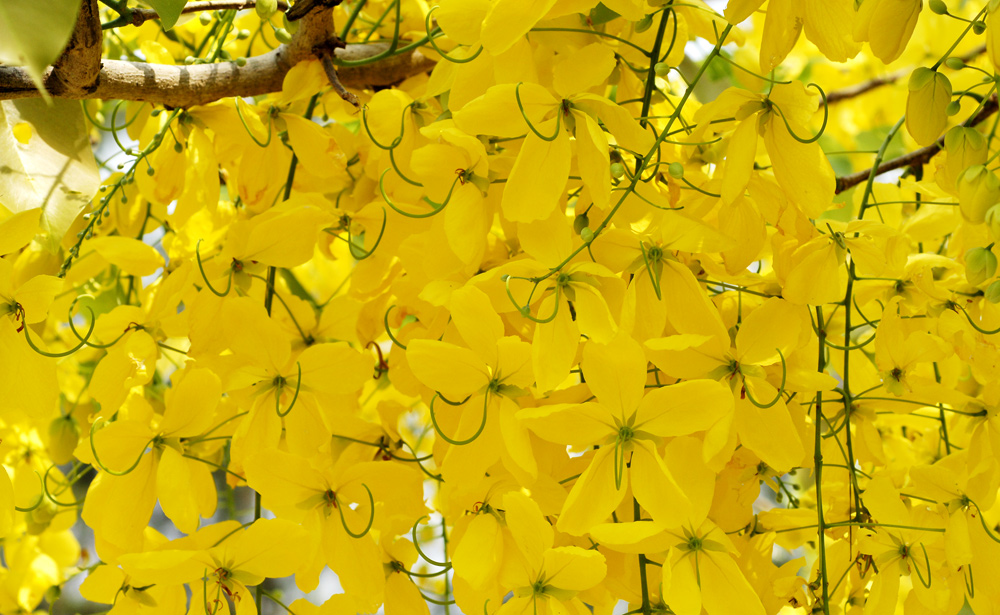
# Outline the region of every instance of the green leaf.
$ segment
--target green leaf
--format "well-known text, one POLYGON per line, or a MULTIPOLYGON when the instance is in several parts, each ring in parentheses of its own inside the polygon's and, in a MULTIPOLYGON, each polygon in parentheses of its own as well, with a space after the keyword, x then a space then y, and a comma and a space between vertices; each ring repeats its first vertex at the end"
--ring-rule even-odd
POLYGON ((186 0, 145 0, 151 7, 156 10, 160 18, 160 22, 165 30, 171 29, 177 22, 185 5, 186 0))
POLYGON ((49 104, 38 98, 0 102, 0 204, 15 213, 41 207, 40 229, 44 235, 41 243, 53 253, 58 252, 61 240, 77 216, 96 194, 101 182, 80 102, 68 100, 54 100, 49 104))
POLYGON ((0 2, 0 64, 24 66, 39 89, 44 92, 42 77, 45 69, 59 57, 68 42, 74 28, 81 0, 20 0, 0 2))

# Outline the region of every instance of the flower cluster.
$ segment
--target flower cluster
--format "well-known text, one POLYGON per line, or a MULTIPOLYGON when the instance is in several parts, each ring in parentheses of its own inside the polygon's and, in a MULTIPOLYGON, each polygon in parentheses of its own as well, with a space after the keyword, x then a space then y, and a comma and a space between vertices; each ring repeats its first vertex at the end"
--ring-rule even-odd
MULTIPOLYGON (((390 42, 372 66, 418 49, 434 66, 393 86, 342 91, 320 59, 295 64, 277 93, 174 109, 138 102, 58 102, 46 112, 6 101, 0 109, 0 164, 16 171, 51 142, 46 117, 75 117, 93 142, 119 144, 95 197, 31 207, 19 180, 0 177, 0 532, 0 613, 28 613, 57 604, 62 586, 80 574, 82 597, 117 614, 257 614, 264 598, 288 613, 418 615, 443 606, 486 615, 628 613, 698 615, 997 613, 998 605, 1000 450, 1000 183, 997 133, 1000 3, 929 0, 684 0, 347 0, 332 10, 333 26, 348 43, 390 42), (325 570, 336 573, 340 592, 287 604, 263 582, 291 576, 301 592, 315 591, 325 570), (77 517, 93 532, 93 552, 81 550, 77 517), (253 511, 235 504, 252 492, 253 511)), ((257 59, 291 35, 272 1, 257 9, 106 29, 105 54, 162 63, 257 59)))

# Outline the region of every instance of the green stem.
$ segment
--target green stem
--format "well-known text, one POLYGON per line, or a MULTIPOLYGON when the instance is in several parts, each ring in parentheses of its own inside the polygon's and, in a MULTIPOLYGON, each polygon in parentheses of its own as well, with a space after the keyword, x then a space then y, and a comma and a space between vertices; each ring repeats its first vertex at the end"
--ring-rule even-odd
MULTIPOLYGON (((642 602, 641 611, 643 615, 652 615, 651 607, 648 588, 648 583, 646 567, 647 561, 645 554, 640 553, 638 557, 640 579, 642 602)), ((633 497, 633 509, 634 521, 639 521, 641 518, 641 513, 640 506, 637 500, 633 497)))
MULTIPOLYGON (((817 543, 820 573, 822 609, 823 615, 830 615, 829 600, 829 579, 827 565, 825 542, 825 533, 826 525, 824 517, 822 487, 823 456, 822 451, 822 425, 824 421, 822 407, 822 391, 816 393, 814 437, 814 471, 816 490, 816 506, 818 523, 817 528, 817 543)), ((816 306, 816 312, 818 329, 821 342, 825 337, 825 327, 823 316, 822 307, 816 306)), ((826 365, 825 354, 826 350, 824 344, 820 343, 818 347, 818 372, 824 372, 826 365)))

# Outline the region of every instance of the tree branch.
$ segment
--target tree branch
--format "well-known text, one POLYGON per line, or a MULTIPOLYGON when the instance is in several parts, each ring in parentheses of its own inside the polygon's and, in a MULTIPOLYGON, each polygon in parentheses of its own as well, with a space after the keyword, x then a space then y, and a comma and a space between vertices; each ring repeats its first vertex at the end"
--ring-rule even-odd
MULTIPOLYGON (((186 3, 180 14, 187 14, 207 11, 222 10, 238 10, 256 7, 256 0, 207 0, 186 3)), ((131 8, 129 17, 131 25, 139 26, 147 21, 159 19, 158 12, 152 9, 131 8)), ((278 11, 285 11, 288 7, 286 2, 278 0, 278 11)))
MULTIPOLYGON (((912 69, 898 71, 874 78, 858 84, 829 92, 827 96, 827 103, 831 104, 856 97, 885 85, 891 84, 909 75, 913 71, 912 69)), ((971 50, 965 54, 957 57, 967 64, 987 51, 986 46, 982 45, 971 50)))
MULTIPOLYGON (((263 55, 248 58, 244 67, 232 62, 182 66, 100 59, 100 34, 98 29, 96 49, 100 70, 94 74, 94 46, 82 45, 86 53, 75 53, 72 41, 67 53, 45 74, 45 86, 53 96, 62 98, 143 101, 175 108, 206 104, 223 98, 255 96, 280 91, 287 72, 299 62, 318 58, 317 50, 328 48, 328 42, 333 36, 332 8, 324 8, 310 13, 301 23, 291 42, 263 55), (70 74, 72 87, 63 86, 63 82, 70 74), (85 79, 77 76, 90 75, 85 79)), ((433 68, 435 62, 416 49, 364 66, 338 68, 339 81, 346 87, 360 88, 391 85, 433 68)), ((20 67, 0 66, 0 100, 41 96, 26 71, 20 67)), ((352 44, 333 52, 336 60, 357 61, 376 56, 387 49, 388 43, 352 44)), ((95 4, 95 0, 86 0, 72 40, 92 40, 82 34, 92 29, 97 17, 96 10, 85 16, 86 9, 95 4)))
MULTIPOLYGON (((897 169, 926 164, 943 148, 944 135, 933 144, 888 161, 878 166, 876 176, 897 169)), ((838 178, 836 184, 836 195, 859 184, 866 182, 871 174, 871 168, 838 178)), ((971 127, 980 123, 998 111, 998 100, 995 93, 983 106, 978 113, 967 121, 965 125, 971 127)))

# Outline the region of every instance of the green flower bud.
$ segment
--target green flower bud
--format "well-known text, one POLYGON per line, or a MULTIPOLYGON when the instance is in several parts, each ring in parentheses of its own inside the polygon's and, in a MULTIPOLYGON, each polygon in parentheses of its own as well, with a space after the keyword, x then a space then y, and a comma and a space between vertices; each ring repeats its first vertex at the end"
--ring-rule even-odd
POLYGON ((610 171, 612 176, 617 179, 621 178, 624 175, 625 171, 624 165, 620 162, 615 162, 610 165, 610 171))
POLYGON ((944 74, 925 67, 919 67, 911 73, 908 85, 908 93, 906 109, 906 124, 908 131, 915 141, 922 146, 928 146, 936 141, 947 125, 947 111, 953 91, 950 81, 944 74))
POLYGON ((961 58, 955 57, 950 57, 945 61, 945 65, 949 68, 953 70, 962 70, 965 66, 965 62, 961 58))
POLYGON ((984 221, 986 211, 1000 201, 1000 179, 983 165, 972 166, 965 170, 958 182, 959 202, 960 211, 965 219, 973 223, 978 224, 984 221))
POLYGON ((49 452, 51 460, 58 465, 66 464, 73 459, 73 452, 79 442, 80 432, 78 423, 71 414, 54 419, 49 425, 49 452))
POLYGON ((944 15, 948 14, 948 8, 942 0, 929 0, 928 7, 930 10, 932 12, 939 15, 944 15))
POLYGON ((969 166, 985 164, 987 156, 986 140, 981 133, 973 128, 969 128, 962 126, 956 126, 946 133, 944 141, 944 149, 947 154, 946 163, 936 176, 936 180, 942 188, 954 194, 960 177, 969 166))
POLYGON ((593 230, 588 227, 581 229, 580 235, 583 240, 588 243, 594 240, 594 234, 593 230))
POLYGON ((283 28, 277 28, 274 33, 276 39, 280 42, 286 44, 290 43, 292 39, 291 35, 288 31, 283 28))
POLYGON ((988 209, 985 215, 984 221, 988 226, 995 241, 1000 237, 1000 204, 996 204, 988 209))
POLYGON ((662 77, 666 77, 669 73, 672 67, 667 63, 663 62, 659 62, 654 65, 654 71, 656 75, 662 77))
POLYGON ((974 286, 978 286, 995 275, 998 263, 996 257, 992 252, 990 248, 978 247, 968 250, 965 254, 965 270, 967 281, 974 286))
POLYGON ((973 23, 973 30, 976 35, 981 35, 986 29, 986 23, 980 20, 978 20, 973 23))
POLYGON ((1000 303, 1000 280, 995 281, 988 286, 985 292, 985 298, 993 304, 1000 303))
POLYGON ((669 165, 668 170, 669 175, 675 179, 682 179, 684 176, 684 168, 682 164, 678 162, 674 162, 669 165))
POLYGON ((652 14, 646 14, 643 18, 636 22, 634 26, 634 30, 636 33, 640 33, 644 32, 649 29, 652 24, 653 20, 652 14))
POLYGON ((946 115, 950 117, 957 115, 961 109, 961 104, 959 100, 954 100, 949 103, 945 109, 946 115))
POLYGON ((574 230, 578 235, 582 233, 583 230, 589 227, 589 217, 585 214, 580 214, 575 217, 573 226, 574 230))
POLYGON ((255 7, 257 15, 263 20, 267 20, 278 10, 277 0, 257 0, 255 7))

